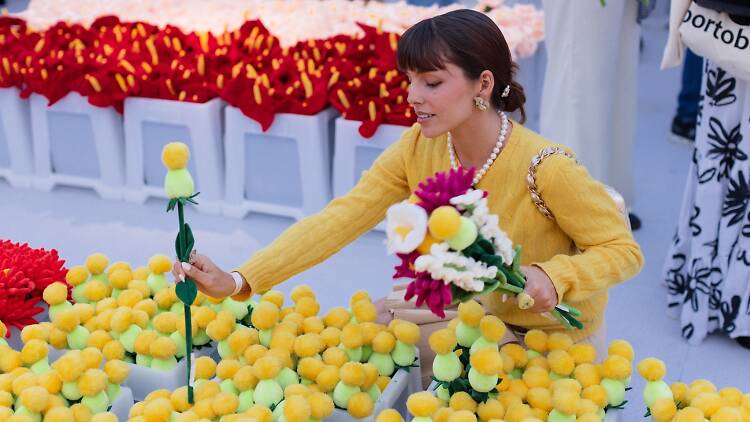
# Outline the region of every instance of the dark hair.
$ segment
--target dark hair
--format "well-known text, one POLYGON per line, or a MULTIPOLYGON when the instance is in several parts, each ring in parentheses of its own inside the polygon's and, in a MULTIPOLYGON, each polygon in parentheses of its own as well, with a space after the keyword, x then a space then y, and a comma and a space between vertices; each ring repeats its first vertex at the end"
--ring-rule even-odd
POLYGON ((407 71, 427 72, 446 68, 444 63, 449 62, 461 68, 468 79, 477 80, 485 69, 493 73, 495 83, 491 98, 491 102, 494 107, 503 111, 511 112, 520 111, 522 124, 526 119, 526 112, 524 106, 526 99, 523 87, 513 79, 519 67, 512 60, 510 50, 500 29, 489 17, 480 12, 468 9, 460 9, 421 21, 407 30, 399 41, 397 51, 397 63, 400 70, 407 71), (511 85, 508 97, 502 99, 501 94, 507 85, 511 85))

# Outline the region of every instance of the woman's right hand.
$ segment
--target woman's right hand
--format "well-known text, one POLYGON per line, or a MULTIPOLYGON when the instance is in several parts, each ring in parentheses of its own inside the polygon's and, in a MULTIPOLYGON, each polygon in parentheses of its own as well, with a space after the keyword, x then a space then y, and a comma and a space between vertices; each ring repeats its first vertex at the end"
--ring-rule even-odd
POLYGON ((194 253, 191 257, 191 263, 176 261, 173 265, 172 273, 177 283, 182 282, 187 276, 194 281, 199 291, 213 298, 220 299, 231 295, 235 288, 235 284, 233 276, 229 273, 224 271, 214 264, 211 259, 204 255, 194 253))

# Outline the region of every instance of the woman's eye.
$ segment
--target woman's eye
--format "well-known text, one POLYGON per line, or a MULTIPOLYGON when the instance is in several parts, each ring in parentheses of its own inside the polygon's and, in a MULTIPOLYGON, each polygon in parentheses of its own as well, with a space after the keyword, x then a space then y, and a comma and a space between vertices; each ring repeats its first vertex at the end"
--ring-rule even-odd
POLYGON ((431 88, 434 88, 440 85, 442 83, 440 82, 436 82, 432 83, 427 83, 426 85, 431 88))

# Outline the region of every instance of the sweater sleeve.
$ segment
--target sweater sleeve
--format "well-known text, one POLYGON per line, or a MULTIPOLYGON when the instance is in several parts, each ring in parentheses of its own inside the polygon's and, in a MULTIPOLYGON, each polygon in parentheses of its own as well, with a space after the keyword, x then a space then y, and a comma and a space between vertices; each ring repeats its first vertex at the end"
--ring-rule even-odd
POLYGON ((348 193, 331 201, 322 211, 299 221, 286 230, 268 246, 255 253, 251 258, 235 270, 243 275, 250 286, 253 293, 263 292, 305 270, 323 261, 334 254, 361 235, 382 221, 389 206, 408 197, 409 191, 406 174, 405 152, 419 135, 419 129, 416 125, 404 132, 400 140, 389 147, 378 157, 369 170, 365 171, 356 186, 348 193))
POLYGON ((565 157, 555 156, 549 158, 538 170, 538 184, 541 196, 554 215, 558 225, 573 241, 581 253, 574 255, 558 254, 547 261, 533 264, 543 269, 550 278, 557 290, 560 301, 580 302, 599 292, 636 275, 642 268, 644 259, 639 246, 635 241, 617 206, 602 184, 592 178, 584 167, 565 157))

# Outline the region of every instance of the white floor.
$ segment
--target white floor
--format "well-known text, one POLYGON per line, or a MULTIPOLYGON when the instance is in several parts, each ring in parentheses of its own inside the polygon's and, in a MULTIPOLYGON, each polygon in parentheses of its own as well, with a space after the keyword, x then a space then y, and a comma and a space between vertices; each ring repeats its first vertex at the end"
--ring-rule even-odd
MULTIPOLYGON (((681 339, 678 322, 666 317, 665 291, 661 284, 661 269, 667 246, 673 233, 690 155, 689 147, 668 142, 667 135, 679 85, 679 69, 660 73, 658 63, 665 38, 664 22, 652 20, 645 23, 643 57, 640 72, 638 137, 634 172, 637 184, 637 201, 633 208, 643 220, 643 228, 635 234, 646 255, 646 266, 639 276, 613 289, 607 317, 609 338, 623 338, 633 342, 639 358, 657 356, 668 362, 668 381, 708 378, 720 386, 735 386, 750 392, 750 381, 745 370, 750 353, 722 335, 710 336, 701 346, 691 347, 681 339)), ((99 250, 114 259, 141 265, 154 253, 172 253, 177 216, 163 212, 166 204, 161 201, 148 202, 145 206, 100 200, 92 191, 59 188, 51 193, 10 189, 4 181, 0 181, 0 238, 29 243, 38 247, 56 248, 70 265, 80 264, 88 254, 99 250)), ((328 261, 296 277, 281 287, 285 292, 301 281, 313 285, 324 307, 343 304, 354 290, 365 288, 376 297, 388 292, 393 260, 385 256, 382 234, 371 233, 354 242, 328 261)), ((211 255, 224 268, 241 263, 259 247, 268 243, 290 224, 289 220, 265 216, 252 216, 242 221, 207 216, 188 211, 188 219, 195 231, 198 251, 211 255)), ((636 375, 624 421, 639 420, 645 411, 639 392, 643 384, 636 375)), ((11 10, 20 7, 17 2, 11 2, 11 10)))

